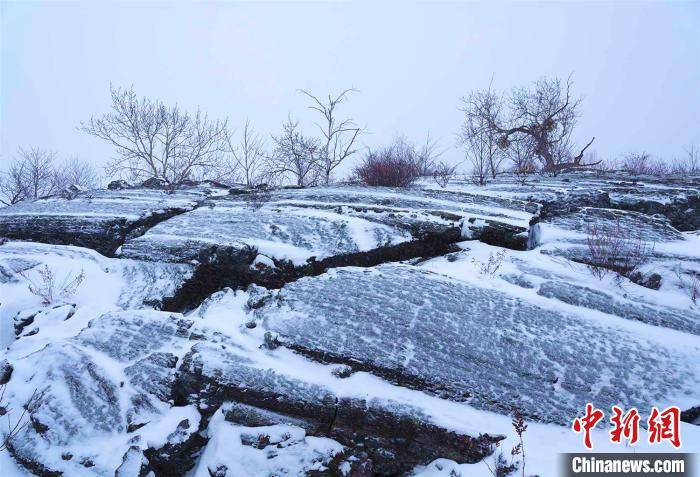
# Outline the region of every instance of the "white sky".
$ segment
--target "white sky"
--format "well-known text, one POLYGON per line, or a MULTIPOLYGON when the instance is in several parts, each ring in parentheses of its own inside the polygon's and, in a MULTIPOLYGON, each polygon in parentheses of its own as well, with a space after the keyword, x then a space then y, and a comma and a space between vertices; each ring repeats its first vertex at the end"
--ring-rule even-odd
POLYGON ((526 84, 543 75, 574 75, 575 92, 584 97, 582 118, 576 137, 581 141, 597 136, 593 148, 602 156, 616 156, 632 150, 645 150, 664 157, 678 155, 691 141, 700 144, 700 3, 345 3, 3 3, 0 8, 1 72, 0 162, 8 163, 19 146, 35 145, 57 151, 62 158, 75 155, 101 166, 114 153, 108 145, 77 130, 80 122, 109 109, 109 84, 134 87, 137 93, 193 109, 198 105, 212 117, 226 117, 237 127, 248 117, 265 136, 277 131, 289 113, 299 118, 308 132, 313 132, 312 118, 298 87, 320 94, 353 86, 360 90, 344 109, 370 131, 362 143, 376 147, 400 133, 420 142, 427 132, 439 139, 447 160, 462 160, 453 140, 461 122, 457 99, 473 89, 487 86, 493 74, 497 90, 526 84))

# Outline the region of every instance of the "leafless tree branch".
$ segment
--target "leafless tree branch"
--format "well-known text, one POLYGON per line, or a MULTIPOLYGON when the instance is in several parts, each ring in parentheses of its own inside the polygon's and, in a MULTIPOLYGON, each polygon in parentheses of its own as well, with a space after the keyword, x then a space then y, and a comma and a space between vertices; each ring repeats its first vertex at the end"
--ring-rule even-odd
POLYGON ((311 100, 312 104, 308 107, 322 115, 322 122, 317 125, 322 134, 322 139, 320 151, 320 165, 322 172, 322 179, 325 184, 330 183, 332 173, 343 161, 357 152, 356 142, 362 131, 351 118, 338 119, 336 109, 341 103, 346 100, 349 94, 357 91, 354 87, 343 91, 334 98, 330 93, 326 100, 322 100, 307 90, 298 90, 304 95, 311 100))

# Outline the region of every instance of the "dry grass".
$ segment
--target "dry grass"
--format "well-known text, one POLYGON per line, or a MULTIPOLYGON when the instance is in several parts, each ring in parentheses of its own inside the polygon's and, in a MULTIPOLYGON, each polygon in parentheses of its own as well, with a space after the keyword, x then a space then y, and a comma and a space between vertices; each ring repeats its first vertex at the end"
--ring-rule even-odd
POLYGON ((601 280, 611 272, 629 278, 639 273, 639 268, 649 261, 653 248, 640 239, 630 239, 618 221, 613 228, 602 230, 595 224, 588 227, 587 240, 587 249, 588 255, 581 261, 586 264, 592 275, 601 280))
POLYGON ((46 264, 44 267, 38 270, 36 278, 32 276, 26 271, 15 272, 28 282, 28 288, 31 293, 41 298, 43 306, 49 305, 60 299, 66 299, 73 295, 84 279, 85 275, 82 269, 78 275, 68 274, 58 283, 56 275, 46 264))

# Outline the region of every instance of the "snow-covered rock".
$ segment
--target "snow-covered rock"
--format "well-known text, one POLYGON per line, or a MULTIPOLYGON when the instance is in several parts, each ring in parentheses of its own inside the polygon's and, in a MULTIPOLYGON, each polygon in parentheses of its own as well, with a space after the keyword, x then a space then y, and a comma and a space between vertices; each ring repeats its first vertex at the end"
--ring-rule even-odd
POLYGON ((585 313, 558 311, 491 288, 477 286, 404 265, 384 265, 370 269, 338 269, 319 277, 303 279, 285 286, 274 300, 269 301, 257 311, 267 329, 275 334, 274 341, 315 359, 346 364, 357 370, 369 371, 400 385, 433 392, 450 399, 463 400, 479 408, 506 412, 516 403, 530 418, 568 424, 587 401, 607 407, 616 404, 648 408, 658 402, 668 402, 677 394, 698 396, 700 371, 695 364, 700 357, 692 341, 686 346, 670 344, 586 317, 585 313), (657 369, 667 370, 662 376, 657 369))
MULTIPOLYGON (((117 182, 104 191, 78 191, 0 210, 0 233, 22 241, 0 240, 0 320, 4 350, 0 360, 0 386, 5 385, 2 408, 11 410, 10 419, 25 424, 0 456, 3 472, 14 463, 38 475, 146 477, 269 475, 490 475, 486 464, 518 442, 510 422, 513 405, 527 416, 527 475, 557 475, 557 453, 581 450, 580 438, 568 426, 587 401, 609 411, 609 405, 637 406, 645 419, 651 406, 682 408, 683 452, 700 452, 700 369, 700 317, 691 292, 694 277, 700 277, 700 183, 689 180, 628 179, 585 175, 529 178, 524 186, 506 176, 481 187, 459 178, 443 189, 426 180, 407 190, 343 185, 303 189, 229 189, 215 183, 189 184, 172 192, 157 178, 137 188, 117 182), (630 241, 640 240, 650 251, 639 280, 613 273, 595 278, 585 264, 588 231, 594 226, 604 234, 621 227, 630 241), (48 267, 58 284, 49 303, 28 288, 48 267), (83 275, 76 290, 61 294, 59 282, 83 275), (653 288, 646 280, 658 276, 653 288)), ((596 451, 618 451, 603 427, 593 430, 596 451)), ((641 442, 635 448, 641 452, 673 449, 641 442)))
POLYGON ((79 192, 69 198, 59 196, 21 202, 12 206, 0 208, 0 236, 16 239, 27 240, 51 244, 77 245, 93 249, 105 255, 112 255, 126 237, 167 218, 193 208, 207 196, 207 189, 195 187, 180 190, 170 193, 164 190, 139 188, 135 189, 101 190, 79 192))

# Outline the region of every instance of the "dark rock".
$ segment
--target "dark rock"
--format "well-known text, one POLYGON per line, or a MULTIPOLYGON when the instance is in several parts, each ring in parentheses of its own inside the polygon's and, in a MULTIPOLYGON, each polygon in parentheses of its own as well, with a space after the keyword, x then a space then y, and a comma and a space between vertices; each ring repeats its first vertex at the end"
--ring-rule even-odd
POLYGON ((158 475, 177 477, 183 476, 194 466, 202 448, 207 443, 207 439, 202 435, 204 421, 200 420, 200 426, 196 427, 186 419, 179 423, 176 430, 168 436, 166 445, 157 449, 149 448, 144 451, 144 455, 148 462, 144 469, 144 473, 153 472, 158 475))
POLYGON ((217 465, 215 469, 208 469, 209 475, 212 477, 226 477, 227 475, 227 471, 228 469, 226 465, 220 464, 218 465, 217 465))
POLYGON ((81 193, 86 192, 85 189, 77 185, 73 184, 62 190, 59 195, 64 199, 71 200, 77 197, 81 193))
POLYGON ((649 215, 662 215, 669 219, 672 226, 681 231, 691 231, 700 229, 700 194, 696 193, 695 195, 687 194, 683 197, 677 197, 670 201, 663 201, 646 200, 640 197, 635 200, 623 200, 617 201, 612 205, 616 208, 639 212, 649 215))
POLYGON ((337 377, 341 378, 345 378, 349 377, 353 374, 353 370, 350 366, 342 365, 338 365, 333 369, 332 374, 337 377))
POLYGON ((131 186, 124 180, 115 180, 110 182, 107 186, 108 190, 117 190, 129 188, 131 186))
POLYGON ((680 416, 681 421, 700 426, 700 405, 688 409, 681 412, 681 418, 680 416))
POLYGON ((260 285, 269 288, 278 288, 301 277, 319 275, 332 268, 348 266, 360 266, 367 267, 391 261, 399 261, 419 257, 433 257, 457 250, 454 244, 461 239, 461 232, 457 226, 441 230, 422 233, 421 237, 414 240, 357 253, 337 255, 296 267, 289 263, 278 262, 275 269, 256 270, 249 267, 257 255, 256 249, 246 247, 242 248, 224 247, 215 248, 209 252, 211 254, 202 265, 198 266, 191 278, 180 287, 172 298, 166 298, 163 302, 163 309, 169 311, 188 311, 199 305, 206 297, 219 290, 229 287, 235 289, 245 288, 252 284, 260 285))
POLYGON ((151 189, 164 189, 168 187, 169 183, 165 180, 161 178, 152 177, 147 179, 140 184, 140 187, 151 189))
POLYGON ((492 220, 485 220, 472 217, 462 223, 462 236, 467 239, 480 240, 478 241, 491 245, 516 250, 528 250, 528 229, 492 220))
POLYGON ((626 276, 633 282, 641 286, 654 290, 659 290, 662 282, 662 278, 660 274, 656 273, 651 273, 646 275, 638 271, 634 271, 626 276))
POLYGON ((0 362, 0 385, 4 385, 10 381, 13 371, 13 366, 5 359, 0 362))

